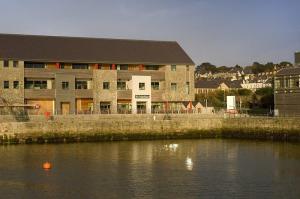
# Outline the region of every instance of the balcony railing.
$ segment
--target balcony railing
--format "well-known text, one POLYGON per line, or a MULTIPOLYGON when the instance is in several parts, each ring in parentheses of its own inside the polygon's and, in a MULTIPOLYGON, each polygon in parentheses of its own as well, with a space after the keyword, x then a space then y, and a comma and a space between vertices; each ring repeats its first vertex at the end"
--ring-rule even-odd
POLYGON ((27 99, 37 99, 35 98, 42 99, 50 99, 55 98, 55 90, 53 89, 24 89, 24 97, 27 99))
POLYGON ((75 89, 75 97, 78 98, 93 98, 93 90, 91 89, 75 89))

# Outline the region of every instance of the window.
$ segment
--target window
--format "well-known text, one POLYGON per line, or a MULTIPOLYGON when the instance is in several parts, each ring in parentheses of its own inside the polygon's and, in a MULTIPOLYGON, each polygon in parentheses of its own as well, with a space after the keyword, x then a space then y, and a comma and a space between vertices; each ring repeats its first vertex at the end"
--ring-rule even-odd
POLYGON ((189 71, 189 65, 186 65, 186 71, 189 71))
POLYGON ((111 107, 110 102, 100 102, 100 110, 102 114, 106 114, 110 113, 110 105, 111 107))
POLYGON ((75 86, 76 89, 88 89, 88 82, 86 81, 76 81, 75 86))
POLYGON ((117 90, 126 90, 126 82, 124 82, 118 81, 117 84, 117 90))
POLYGON ((159 70, 159 66, 157 65, 147 65, 146 67, 145 65, 145 70, 159 70))
POLYGON ((14 81, 13 84, 13 88, 15 89, 19 89, 19 81, 14 81))
POLYGON ((188 82, 186 82, 186 93, 189 94, 190 94, 190 83, 188 82))
POLYGON ((295 76, 297 77, 292 77, 290 80, 290 84, 291 88, 299 88, 299 77, 295 76))
POLYGON ((25 80, 25 89, 47 89, 47 81, 43 80, 25 80))
POLYGON ((145 90, 145 83, 139 83, 139 90, 145 90))
POLYGON ((9 81, 4 81, 3 88, 5 89, 9 89, 9 81))
POLYGON ((110 88, 110 82, 103 82, 103 89, 105 90, 109 90, 110 88))
POLYGON ((171 65, 171 71, 176 71, 176 65, 171 65))
POLYGON ((72 69, 88 69, 89 68, 88 64, 72 64, 72 69))
POLYGON ((45 68, 45 64, 43 63, 39 63, 29 62, 25 62, 24 67, 25 68, 45 68))
POLYGON ((288 78, 289 77, 285 77, 284 82, 285 80, 285 88, 289 88, 290 86, 289 82, 290 84, 290 82, 288 78))
POLYGON ((9 67, 9 60, 4 60, 4 67, 9 67))
POLYGON ((151 88, 154 90, 159 90, 159 82, 151 82, 151 88))
POLYGON ((18 61, 13 61, 13 67, 16 67, 14 68, 18 67, 18 61))
POLYGON ((275 88, 277 89, 278 88, 282 88, 281 85, 282 80, 278 79, 276 79, 275 82, 275 88))
POLYGON ((176 91, 177 89, 177 83, 171 83, 171 89, 172 91, 176 91))
POLYGON ((62 82, 62 89, 65 89, 63 90, 68 89, 69 89, 69 82, 62 82))
POLYGON ((120 70, 128 70, 128 65, 121 65, 120 68, 120 70))
POLYGON ((128 70, 128 65, 117 65, 117 70, 128 70))

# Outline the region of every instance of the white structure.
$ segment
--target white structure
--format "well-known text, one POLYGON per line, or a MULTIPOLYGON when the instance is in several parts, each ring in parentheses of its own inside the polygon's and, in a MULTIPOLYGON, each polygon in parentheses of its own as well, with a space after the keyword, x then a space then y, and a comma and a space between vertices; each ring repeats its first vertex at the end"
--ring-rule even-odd
POLYGON ((131 84, 132 90, 132 112, 133 114, 140 113, 151 113, 151 76, 132 76, 131 84))
POLYGON ((227 110, 236 110, 236 101, 235 96, 227 96, 227 110))

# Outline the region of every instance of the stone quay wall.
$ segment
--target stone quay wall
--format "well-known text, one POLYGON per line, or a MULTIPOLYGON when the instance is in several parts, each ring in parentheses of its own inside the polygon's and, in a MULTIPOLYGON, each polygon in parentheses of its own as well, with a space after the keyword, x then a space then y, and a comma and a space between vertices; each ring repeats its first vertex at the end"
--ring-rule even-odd
POLYGON ((242 117, 244 118, 224 118, 223 116, 209 115, 188 115, 91 115, 81 115, 55 116, 50 120, 40 116, 30 117, 28 122, 11 122, 8 118, 4 119, 0 116, 0 143, 50 143, 73 142, 105 141, 122 140, 138 140, 161 139, 179 139, 202 138, 223 138, 252 139, 270 140, 291 141, 300 141, 300 118, 242 117))

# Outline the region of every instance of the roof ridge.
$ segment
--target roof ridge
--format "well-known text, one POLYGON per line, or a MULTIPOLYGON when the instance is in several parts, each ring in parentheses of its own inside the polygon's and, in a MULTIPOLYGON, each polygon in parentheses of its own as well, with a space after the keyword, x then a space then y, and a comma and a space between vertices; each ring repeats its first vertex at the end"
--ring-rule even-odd
POLYGON ((93 39, 98 40, 96 39, 105 40, 110 40, 127 41, 135 41, 152 42, 160 42, 173 43, 177 43, 178 45, 178 42, 173 40, 163 40, 139 39, 135 39, 117 38, 107 38, 88 36, 71 36, 55 35, 51 35, 33 34, 25 34, 7 33, 0 33, 0 37, 2 35, 8 36, 12 36, 29 37, 43 37, 58 38, 75 39, 93 39))

